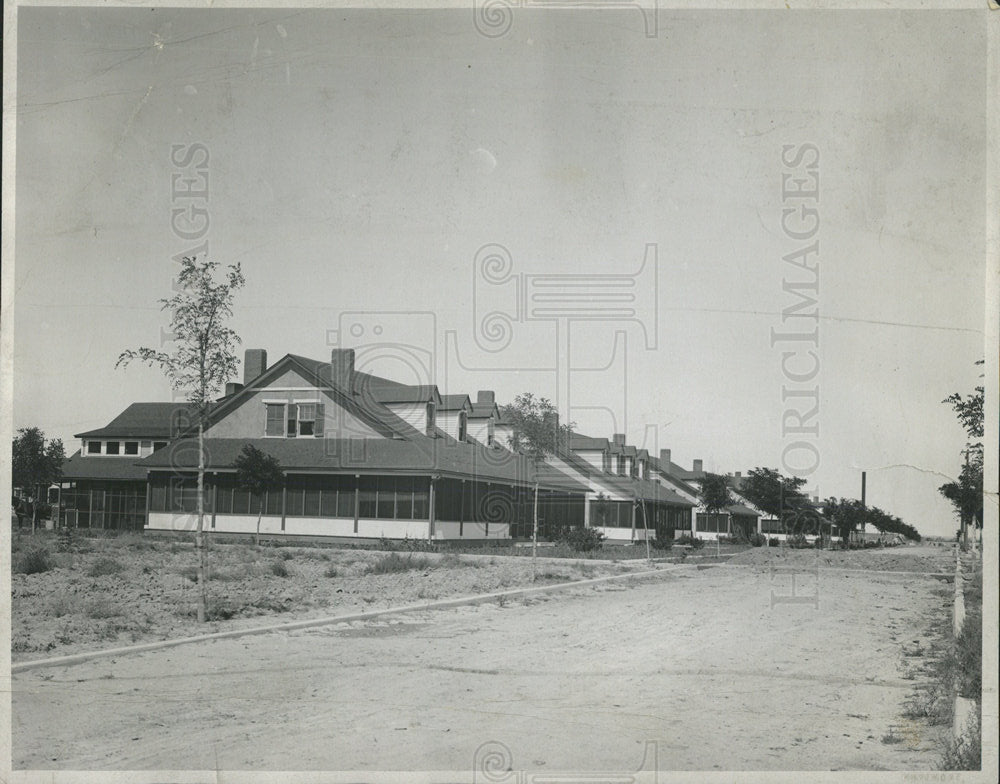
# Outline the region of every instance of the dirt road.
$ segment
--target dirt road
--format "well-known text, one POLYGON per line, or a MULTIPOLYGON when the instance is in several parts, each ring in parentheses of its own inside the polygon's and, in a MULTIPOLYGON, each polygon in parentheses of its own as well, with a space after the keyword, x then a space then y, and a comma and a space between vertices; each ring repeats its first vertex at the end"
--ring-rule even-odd
MULTIPOLYGON (((13 677, 13 759, 15 768, 106 769, 438 770, 471 772, 490 741, 504 745, 513 771, 637 771, 648 741, 655 741, 659 770, 729 770, 932 769, 937 761, 939 731, 903 719, 905 700, 920 678, 931 622, 947 623, 950 586, 930 575, 845 571, 799 557, 794 603, 789 578, 765 565, 685 567, 634 587, 603 586, 525 603, 492 604, 408 615, 362 624, 215 642, 18 674, 13 677)), ((949 570, 949 552, 941 548, 910 548, 905 552, 917 571, 949 570)))

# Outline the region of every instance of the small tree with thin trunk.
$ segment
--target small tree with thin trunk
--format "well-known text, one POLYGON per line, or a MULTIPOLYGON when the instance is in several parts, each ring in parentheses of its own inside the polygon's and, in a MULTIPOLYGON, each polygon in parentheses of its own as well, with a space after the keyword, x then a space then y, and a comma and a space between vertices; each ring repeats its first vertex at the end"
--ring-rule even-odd
POLYGON ((254 543, 259 546, 260 528, 264 504, 264 494, 271 488, 279 487, 283 481, 284 476, 277 458, 263 452, 251 444, 246 444, 234 462, 237 473, 237 480, 240 487, 249 491, 258 502, 258 513, 254 543))
POLYGON ((32 500, 32 513, 31 530, 34 535, 37 522, 37 512, 40 501, 43 497, 41 488, 46 488, 46 494, 49 485, 59 480, 62 474, 62 466, 65 459, 64 448, 61 439, 46 440, 43 432, 38 427, 20 428, 12 443, 12 485, 27 492, 32 500))
POLYGON ((709 514, 718 513, 735 502, 729 488, 727 477, 720 475, 706 472, 701 482, 701 487, 699 495, 702 506, 709 514))
POLYGON ((226 319, 232 316, 232 305, 235 293, 245 282, 239 264, 229 266, 221 282, 215 281, 218 263, 192 256, 181 258, 181 269, 175 283, 176 292, 172 297, 160 300, 163 310, 171 312, 171 330, 176 346, 172 354, 145 347, 122 352, 115 366, 124 366, 135 360, 161 369, 169 380, 173 389, 185 394, 196 415, 199 451, 197 478, 197 513, 196 546, 198 554, 198 599, 197 616, 199 624, 206 620, 206 593, 204 531, 205 499, 204 485, 205 467, 204 431, 206 418, 214 398, 237 371, 236 345, 241 341, 234 331, 226 325, 226 319))
POLYGON ((539 476, 540 468, 548 456, 553 455, 568 447, 571 425, 560 425, 557 410, 547 398, 536 398, 527 392, 516 397, 513 403, 503 407, 501 412, 512 427, 512 434, 509 439, 509 447, 530 459, 533 471, 534 496, 532 540, 532 561, 533 579, 537 574, 537 563, 539 476))

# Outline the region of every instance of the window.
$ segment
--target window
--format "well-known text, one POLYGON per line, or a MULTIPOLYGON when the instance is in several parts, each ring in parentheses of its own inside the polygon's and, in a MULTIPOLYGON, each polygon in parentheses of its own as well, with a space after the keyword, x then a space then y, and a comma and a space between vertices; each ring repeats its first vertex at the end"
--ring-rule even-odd
POLYGON ((467 424, 467 415, 465 411, 460 411, 458 418, 458 432, 457 439, 464 442, 466 440, 467 424))
POLYGON ((305 436, 312 436, 316 434, 315 428, 317 417, 317 403, 301 403, 297 405, 299 428, 298 435, 305 436))
POLYGON ((87 441, 87 454, 101 454, 101 441, 87 441))
POLYGON ((285 403, 265 403, 266 413, 265 436, 278 437, 285 435, 285 403))
POLYGON ((111 455, 116 455, 120 454, 120 442, 116 441, 107 441, 106 444, 106 454, 111 455))
POLYGON ((126 441, 124 444, 124 455, 138 455, 139 451, 139 443, 136 441, 126 441))
POLYGON ((287 437, 296 437, 297 433, 297 421, 296 416, 297 410, 297 406, 293 405, 288 405, 287 408, 288 420, 286 433, 287 437))
POLYGON ((371 519, 376 517, 377 478, 372 476, 364 476, 359 478, 359 495, 358 514, 360 518, 371 519))
POLYGON ((429 435, 435 426, 435 406, 433 402, 428 402, 426 408, 426 429, 429 435))
POLYGON ((166 447, 168 443, 165 441, 153 441, 153 451, 155 452, 166 447))

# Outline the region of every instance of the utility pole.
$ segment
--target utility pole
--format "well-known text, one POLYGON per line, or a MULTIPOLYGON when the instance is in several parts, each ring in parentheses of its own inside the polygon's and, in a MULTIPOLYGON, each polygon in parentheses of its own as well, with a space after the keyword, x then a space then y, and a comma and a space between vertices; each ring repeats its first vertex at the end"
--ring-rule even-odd
POLYGON ((861 499, 863 515, 862 517, 861 526, 862 540, 864 540, 866 532, 866 512, 867 508, 866 503, 866 471, 862 471, 861 476, 861 499))

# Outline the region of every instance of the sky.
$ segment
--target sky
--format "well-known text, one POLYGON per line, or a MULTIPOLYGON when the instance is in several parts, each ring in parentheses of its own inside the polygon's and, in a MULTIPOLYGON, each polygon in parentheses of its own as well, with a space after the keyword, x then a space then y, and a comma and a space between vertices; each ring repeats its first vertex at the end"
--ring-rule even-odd
POLYGON ((870 501, 932 535, 951 535, 958 521, 936 488, 957 474, 966 437, 942 398, 977 386, 983 357, 986 213, 986 31, 984 11, 709 12, 660 9, 653 26, 636 8, 570 12, 516 8, 505 35, 484 36, 470 11, 20 8, 18 21, 13 427, 38 426, 76 450, 73 434, 104 425, 133 401, 171 400, 169 385, 154 369, 113 367, 122 349, 161 345, 168 321, 157 300, 170 295, 177 256, 199 245, 177 234, 171 212, 194 204, 208 213, 209 257, 241 266, 248 282, 237 298, 232 323, 247 348, 265 347, 272 363, 288 352, 323 359, 333 347, 356 347, 364 367, 406 381, 434 381, 447 393, 494 389, 501 404, 528 390, 559 402, 564 417, 590 436, 626 432, 630 441, 720 473, 817 464, 806 476, 811 494, 857 497, 865 470, 870 501), (182 152, 197 144, 207 151, 208 198, 186 200, 171 192, 172 178, 193 176, 182 152), (788 435, 789 393, 816 388, 818 433, 788 435), (819 335, 782 370, 782 345, 771 335, 793 326, 819 335), (798 301, 788 286, 812 279, 818 319, 781 318, 798 301), (818 196, 799 200, 782 193, 783 177, 804 177, 804 166, 788 165, 801 152, 818 196), (806 207, 816 227, 808 242, 791 237, 781 211, 806 207), (631 318, 605 313, 609 291, 635 295, 631 318), (782 258, 816 241, 806 271, 782 258), (789 379, 809 362, 816 366, 809 383, 789 379))

